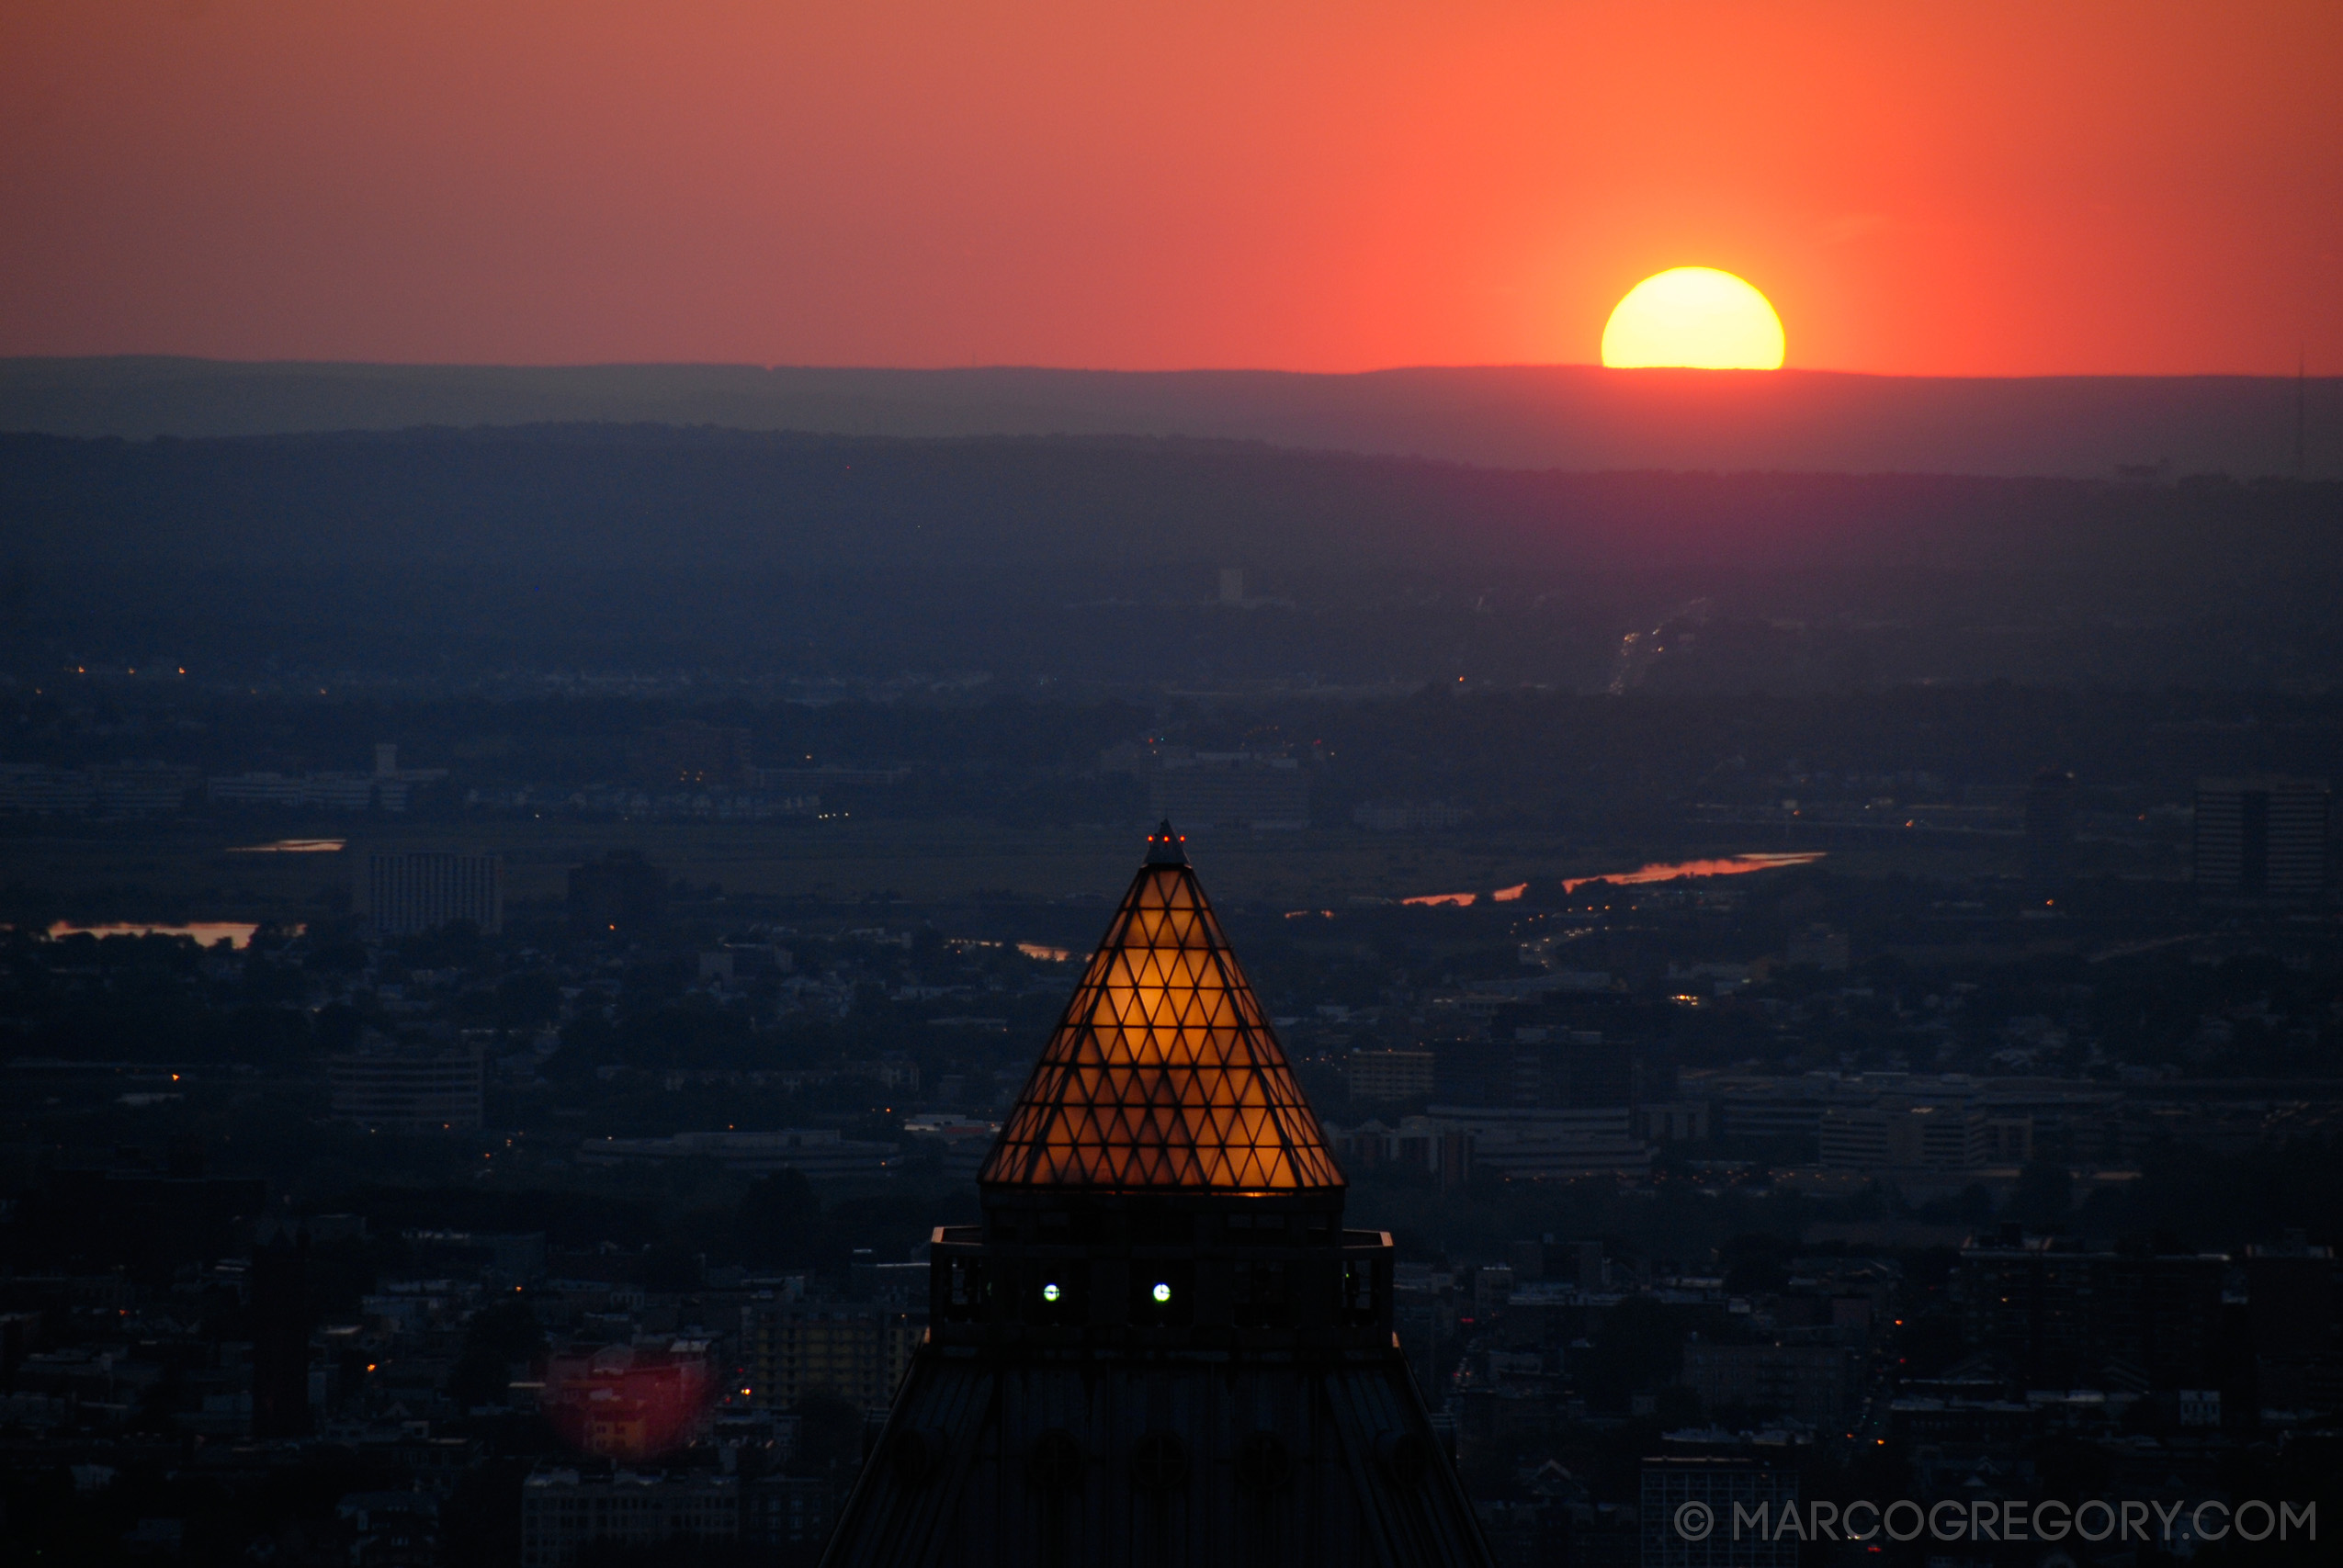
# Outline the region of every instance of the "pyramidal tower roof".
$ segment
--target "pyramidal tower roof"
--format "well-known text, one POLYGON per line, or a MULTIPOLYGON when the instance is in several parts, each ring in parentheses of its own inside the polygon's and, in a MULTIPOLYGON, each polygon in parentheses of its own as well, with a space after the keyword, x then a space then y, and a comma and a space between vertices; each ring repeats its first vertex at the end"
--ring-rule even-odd
POLYGON ((1150 837, 1149 853, 979 1175, 983 1186, 1123 1190, 1287 1192, 1341 1188, 1344 1179, 1169 822, 1150 837))

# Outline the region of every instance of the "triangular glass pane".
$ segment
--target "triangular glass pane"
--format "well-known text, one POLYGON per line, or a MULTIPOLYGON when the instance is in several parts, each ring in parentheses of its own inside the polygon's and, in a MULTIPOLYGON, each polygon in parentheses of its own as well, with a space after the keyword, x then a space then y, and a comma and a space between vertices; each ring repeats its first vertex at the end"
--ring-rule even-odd
POLYGON ((1122 1188, 1178 1186, 1244 1190, 1339 1186, 1342 1182, 1285 1057, 1194 876, 1185 865, 1149 865, 1136 878, 1012 1112, 980 1179, 987 1183, 1037 1183, 1122 1188))

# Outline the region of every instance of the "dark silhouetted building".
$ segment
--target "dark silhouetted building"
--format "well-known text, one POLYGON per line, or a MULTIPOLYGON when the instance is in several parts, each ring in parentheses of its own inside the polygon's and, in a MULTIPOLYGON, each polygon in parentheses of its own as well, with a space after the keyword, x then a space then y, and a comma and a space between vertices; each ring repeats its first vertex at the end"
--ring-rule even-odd
POLYGON ((767 1475, 745 1483, 741 1490, 740 1539, 750 1546, 774 1550, 783 1564, 810 1561, 828 1539, 835 1515, 835 1495, 829 1478, 817 1476, 767 1475))
POLYGON ((2272 776, 2201 780, 2195 795, 2193 875, 2200 897, 2247 901, 2293 902, 2316 898, 2328 883, 2329 785, 2323 780, 2272 776))
POLYGON ((740 1356, 754 1404, 784 1410, 793 1408, 809 1393, 825 1390, 869 1410, 884 1407, 894 1395, 920 1336, 921 1326, 910 1314, 877 1305, 829 1302, 751 1302, 741 1308, 740 1356))
POLYGON ((567 1568, 588 1548, 673 1551, 679 1543, 730 1542, 740 1539, 742 1512, 738 1477, 703 1472, 583 1474, 576 1469, 545 1469, 529 1475, 521 1489, 521 1568, 567 1568))
POLYGON ((2065 1250, 2045 1243, 1973 1245, 1963 1251, 1952 1285, 1969 1343, 2001 1359, 2025 1387, 2102 1387, 2132 1380, 2156 1389, 2210 1388, 2223 1377, 2224 1327, 2224 1280, 2231 1261, 2221 1256, 2065 1250))
POLYGON ((295 1438, 308 1436, 312 1427, 308 1388, 311 1314, 307 1282, 309 1243, 306 1234, 281 1234, 255 1242, 247 1275, 252 1332, 252 1436, 257 1438, 295 1438))
POLYGON ((236 1250, 239 1224, 257 1219, 266 1209, 266 1183, 259 1179, 203 1174, 198 1155, 183 1147, 174 1150, 168 1173, 139 1168, 92 1169, 62 1168, 51 1172, 44 1192, 22 1201, 8 1243, 25 1255, 76 1259, 92 1268, 125 1264, 139 1279, 168 1280, 176 1267, 192 1261, 218 1258, 236 1250))
POLYGON ((1435 1090, 1435 1056, 1432 1051, 1387 1048, 1353 1051, 1347 1059, 1345 1071, 1347 1085, 1353 1100, 1375 1102, 1424 1099, 1435 1090))
POLYGON ((2257 1404, 2264 1409, 2333 1408, 2343 1397, 2343 1286, 2333 1247, 2296 1242, 2248 1247, 2245 1265, 2249 1326, 2256 1364, 2257 1404))
POLYGON ((823 1557, 834 1568, 870 1564, 1486 1564, 1488 1549, 1393 1337, 1392 1245, 1387 1234, 1343 1229, 1344 1178, 1169 825, 1150 839, 1149 852, 979 1174, 983 1224, 937 1228, 932 1245, 931 1326, 823 1557))
POLYGON ((2073 817, 2074 775, 2062 770, 2043 769, 2031 782, 2025 798, 2026 880, 2030 891, 2046 895, 2064 890, 2074 876, 2075 841, 2073 817))
POLYGON ((1861 1386, 1861 1360, 1852 1347, 1835 1343, 1739 1345, 1695 1341, 1683 1348, 1683 1383, 1696 1394, 1707 1413, 1731 1406, 1776 1413, 1826 1429, 1850 1414, 1861 1386))
POLYGON ((351 1568, 433 1568, 441 1562, 437 1498, 419 1491, 379 1491, 346 1494, 335 1506, 335 1514, 350 1533, 346 1560, 351 1568))
POLYGON ((1831 1106, 1823 1111, 1818 1132, 1818 1160, 1825 1168, 1873 1172, 1902 1171, 1962 1172, 1986 1167, 1995 1143, 1985 1107, 1975 1100, 1957 1098, 1917 1100, 1907 1097, 1885 1096, 1871 1105, 1831 1106))
POLYGON ((368 852, 360 895, 362 909, 377 934, 388 936, 415 934, 458 921, 470 921, 484 934, 500 934, 503 923, 503 863, 501 855, 442 852, 402 851, 368 852))
POLYGON ((1695 1457, 1647 1458, 1642 1464, 1639 1505, 1642 1568, 1796 1568, 1805 1531, 1775 1539, 1774 1528, 1784 1509, 1797 1509, 1799 1494, 1795 1471, 1742 1459, 1695 1457))
POLYGON ((664 917, 667 882, 663 871, 646 863, 637 851, 612 850, 603 859, 572 868, 569 873, 566 908, 568 921, 574 930, 621 935, 634 935, 656 927, 664 917))
POLYGON ((1631 1107, 1637 1100, 1638 1053, 1633 1042, 1607 1038, 1599 1032, 1533 1029, 1521 1032, 1536 1037, 1442 1043, 1433 1051, 1436 1083, 1432 1091, 1443 1102, 1489 1106, 1585 1110, 1631 1107))
POLYGON ((1388 1164, 1423 1171, 1446 1189, 1463 1184, 1470 1176, 1474 1139, 1469 1132, 1424 1116, 1405 1116, 1396 1129, 1374 1119, 1350 1129, 1328 1128, 1336 1154, 1353 1172, 1388 1164))
POLYGON ((358 1051, 333 1057, 328 1064, 331 1112, 334 1118, 387 1129, 413 1131, 476 1129, 481 1125, 484 1105, 484 1053, 476 1046, 399 1046, 358 1051))
POLYGON ((1422 1121, 1426 1126, 1465 1134, 1470 1141, 1472 1165, 1511 1179, 1538 1180, 1607 1176, 1640 1177, 1649 1172, 1652 1157, 1651 1146, 1631 1136, 1632 1111, 1625 1106, 1603 1108, 1477 1107, 1432 1104, 1422 1121))

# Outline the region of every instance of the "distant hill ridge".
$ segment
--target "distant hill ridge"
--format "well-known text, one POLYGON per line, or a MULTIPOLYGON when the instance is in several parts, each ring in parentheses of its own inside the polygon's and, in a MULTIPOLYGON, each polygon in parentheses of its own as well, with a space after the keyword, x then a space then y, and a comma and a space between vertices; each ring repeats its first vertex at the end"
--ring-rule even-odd
POLYGON ((1826 372, 1610 371, 1574 366, 1407 368, 1342 375, 1230 370, 1117 372, 1030 368, 881 369, 641 364, 550 367, 232 362, 158 357, 0 359, 0 431, 144 439, 578 422, 659 423, 887 436, 1117 434, 1246 440, 1306 449, 1424 457, 1479 466, 1534 469, 1835 472, 2108 478, 2121 467, 2253 476, 2294 472, 2299 395, 2307 477, 2343 478, 2343 379, 2235 377, 1975 378, 1878 377, 1826 372))
POLYGON ((335 432, 153 441, 0 433, 0 675, 94 667, 358 671, 601 670, 982 671, 1038 684, 1285 680, 1334 685, 1466 678, 1602 689, 1620 678, 1631 630, 1668 658, 1650 680, 1719 691, 2001 678, 2122 684, 2328 684, 2343 678, 2343 484, 2184 479, 2170 485, 1950 475, 1539 471, 1209 439, 1115 435, 907 438, 634 423, 335 432))

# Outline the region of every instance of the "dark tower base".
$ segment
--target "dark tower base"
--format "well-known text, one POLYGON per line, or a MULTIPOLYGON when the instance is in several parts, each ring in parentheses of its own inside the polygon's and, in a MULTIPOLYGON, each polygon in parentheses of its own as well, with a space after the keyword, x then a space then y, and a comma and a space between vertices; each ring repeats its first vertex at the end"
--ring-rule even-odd
POLYGON ((1219 1564, 1230 1568, 1322 1568, 1485 1562, 1474 1519, 1444 1459, 1434 1451, 1422 1404, 1397 1352, 1282 1359, 1216 1353, 1104 1355, 1081 1360, 1042 1361, 937 1348, 919 1357, 825 1562, 853 1565, 914 1563, 993 1568, 1087 1564, 1219 1564))

